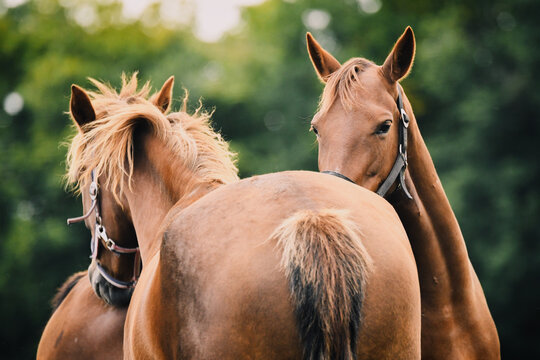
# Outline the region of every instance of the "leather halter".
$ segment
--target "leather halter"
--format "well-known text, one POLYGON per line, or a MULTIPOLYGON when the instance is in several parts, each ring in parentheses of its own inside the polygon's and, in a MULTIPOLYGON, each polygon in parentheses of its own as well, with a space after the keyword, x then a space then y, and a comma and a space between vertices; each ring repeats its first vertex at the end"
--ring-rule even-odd
MULTIPOLYGON (((379 187, 376 192, 380 196, 384 197, 396 180, 399 180, 398 186, 410 200, 412 197, 407 188, 405 181, 405 172, 407 165, 407 132, 410 120, 404 109, 403 105, 402 90, 398 83, 397 87, 398 89, 398 97, 396 102, 399 110, 399 137, 398 154, 391 170, 387 177, 379 187)), ((322 171, 322 173, 333 175, 353 183, 355 182, 344 175, 334 171, 322 171)))
POLYGON ((139 247, 131 248, 127 248, 117 245, 114 240, 108 237, 100 215, 98 201, 98 185, 95 177, 94 170, 91 171, 91 181, 89 193, 92 203, 91 207, 86 214, 78 217, 66 219, 68 225, 82 221, 89 217, 95 211, 95 218, 94 233, 91 240, 91 257, 94 261, 98 270, 105 280, 115 287, 122 289, 127 289, 135 287, 139 277, 141 268, 141 260, 139 247), (99 246, 100 241, 106 249, 118 255, 129 254, 135 254, 133 272, 133 276, 131 281, 124 281, 116 279, 103 268, 99 262, 98 257, 99 246))
POLYGON ((345 180, 354 184, 355 184, 355 182, 349 178, 342 174, 338 172, 332 171, 326 170, 328 171, 322 171, 321 173, 329 174, 345 180))

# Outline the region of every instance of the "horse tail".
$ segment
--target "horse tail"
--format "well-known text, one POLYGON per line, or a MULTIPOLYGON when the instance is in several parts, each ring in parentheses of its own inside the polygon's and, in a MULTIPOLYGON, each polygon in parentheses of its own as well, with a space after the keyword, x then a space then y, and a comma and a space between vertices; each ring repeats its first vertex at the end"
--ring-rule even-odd
POLYGON ((361 231, 355 223, 347 217, 347 211, 331 209, 324 210, 304 210, 296 213, 287 219, 277 228, 272 236, 283 251, 281 265, 286 274, 291 292, 291 296, 295 309, 295 314, 304 353, 304 359, 317 360, 333 359, 344 360, 355 360, 357 343, 361 319, 361 309, 367 277, 373 261, 361 242, 361 231))
POLYGON ((82 271, 71 275, 58 289, 55 295, 51 301, 52 310, 53 314, 69 293, 82 277, 86 275, 88 271, 82 271))

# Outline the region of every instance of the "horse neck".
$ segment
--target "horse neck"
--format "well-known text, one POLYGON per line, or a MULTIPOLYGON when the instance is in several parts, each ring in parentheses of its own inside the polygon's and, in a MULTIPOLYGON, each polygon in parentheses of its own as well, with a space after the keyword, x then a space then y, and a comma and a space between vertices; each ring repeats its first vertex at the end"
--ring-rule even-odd
POLYGON ((458 222, 448 200, 436 171, 430 155, 421 135, 409 102, 406 98, 405 103, 407 113, 412 117, 409 129, 408 170, 411 181, 406 182, 411 189, 414 200, 410 201, 401 196, 397 197, 398 201, 392 201, 407 231, 416 260, 422 289, 422 297, 423 305, 437 306, 462 303, 470 298, 471 294, 469 290, 474 282, 466 247, 458 222))
POLYGON ((209 183, 201 180, 194 172, 187 168, 181 159, 159 140, 152 136, 148 135, 141 141, 142 145, 136 153, 136 161, 132 178, 132 190, 126 191, 126 196, 130 214, 137 235, 143 263, 147 263, 158 251, 161 242, 160 237, 167 215, 173 207, 179 211, 186 207, 215 188, 218 183, 209 183))

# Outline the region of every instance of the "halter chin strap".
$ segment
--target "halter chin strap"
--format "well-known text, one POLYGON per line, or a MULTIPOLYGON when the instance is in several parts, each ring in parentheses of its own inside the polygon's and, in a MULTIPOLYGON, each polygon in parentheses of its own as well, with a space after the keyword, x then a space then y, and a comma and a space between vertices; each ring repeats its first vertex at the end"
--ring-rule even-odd
POLYGON ((91 258, 95 261, 97 269, 106 281, 117 288, 126 289, 135 287, 141 270, 141 260, 139 247, 133 248, 127 248, 117 245, 112 239, 108 237, 105 227, 102 223, 102 219, 99 212, 98 199, 98 186, 93 169, 91 175, 91 182, 89 192, 92 204, 88 212, 82 216, 73 218, 67 218, 67 225, 83 221, 88 218, 94 211, 96 220, 93 234, 90 245, 91 249, 91 258), (127 282, 116 279, 108 273, 100 264, 97 258, 99 250, 99 244, 100 242, 110 251, 118 255, 127 254, 135 254, 134 263, 133 276, 131 280, 127 282))
MULTIPOLYGON (((398 95, 397 104, 400 116, 399 117, 399 137, 398 154, 391 170, 387 177, 379 187, 376 192, 380 196, 384 197, 393 184, 399 179, 398 188, 400 188, 409 199, 413 199, 405 183, 405 172, 407 165, 407 132, 410 120, 404 109, 401 86, 397 85, 398 91, 398 95)), ((323 171, 321 172, 338 177, 350 182, 355 183, 354 181, 342 174, 334 171, 323 171)))

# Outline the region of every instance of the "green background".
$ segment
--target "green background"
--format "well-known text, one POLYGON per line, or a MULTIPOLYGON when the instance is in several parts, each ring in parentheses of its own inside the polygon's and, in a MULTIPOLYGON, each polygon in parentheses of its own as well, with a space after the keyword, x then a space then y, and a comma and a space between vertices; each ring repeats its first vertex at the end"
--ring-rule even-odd
POLYGON ((0 109, 0 358, 6 359, 29 359, 34 357, 41 332, 50 314, 49 299, 67 276, 89 265, 89 234, 82 225, 67 227, 64 218, 81 214, 81 200, 64 191, 62 179, 65 167, 65 141, 73 132, 67 114, 71 83, 89 87, 88 76, 119 85, 121 72, 139 71, 141 80, 151 80, 157 88, 172 74, 176 77, 174 107, 179 108, 183 86, 190 91, 192 109, 201 96, 206 109, 215 109, 214 123, 238 153, 241 176, 291 169, 316 169, 317 146, 308 128, 322 90, 305 51, 305 31, 310 30, 341 62, 358 55, 381 64, 405 26, 412 25, 417 39, 417 55, 413 71, 403 84, 412 103, 423 134, 461 226, 471 258, 483 286, 500 335, 503 359, 540 359, 540 276, 540 90, 540 28, 538 24, 539 0, 490 1, 304 0, 291 1, 269 0, 260 5, 243 9, 241 26, 214 44, 203 43, 191 34, 191 24, 172 26, 159 21, 159 3, 148 8, 143 21, 124 21, 121 16, 121 5, 113 1, 39 0, 8 9, 0 1, 0 102, 12 91, 23 95, 24 109, 13 116, 0 109), (72 16, 79 3, 89 4, 95 8, 99 25, 80 27, 72 16), (313 9, 321 10, 327 26, 308 22, 313 9), (380 5, 379 11, 369 15, 360 5, 380 5))

